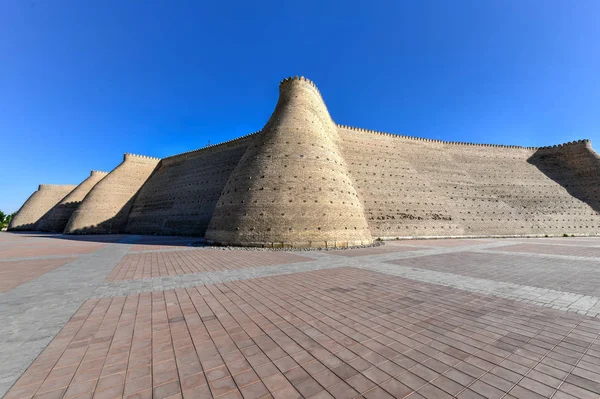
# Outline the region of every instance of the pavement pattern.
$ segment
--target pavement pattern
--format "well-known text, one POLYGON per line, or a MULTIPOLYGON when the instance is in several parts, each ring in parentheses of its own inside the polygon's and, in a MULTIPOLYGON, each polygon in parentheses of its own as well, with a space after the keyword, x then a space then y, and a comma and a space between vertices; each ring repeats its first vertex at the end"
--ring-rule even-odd
POLYGON ((198 238, 122 235, 90 236, 1 233, 0 242, 0 395, 7 399, 98 398, 406 398, 599 398, 600 386, 600 238, 406 240, 386 242, 384 246, 338 251, 254 251, 199 248, 188 246, 198 238))

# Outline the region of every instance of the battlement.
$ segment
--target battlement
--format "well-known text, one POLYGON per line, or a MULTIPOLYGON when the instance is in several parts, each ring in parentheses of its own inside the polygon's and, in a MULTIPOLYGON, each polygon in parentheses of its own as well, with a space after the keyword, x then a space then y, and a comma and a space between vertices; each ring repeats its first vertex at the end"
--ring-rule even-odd
POLYGON ((293 77, 289 77, 282 80, 279 85, 280 93, 282 93, 287 90, 288 90, 296 84, 302 84, 303 86, 308 88, 315 92, 321 100, 323 100, 320 91, 315 83, 311 80, 303 76, 299 77, 295 76, 293 77))
POLYGON ((67 185, 49 184, 40 184, 38 189, 40 190, 45 189, 52 189, 56 190, 56 189, 60 190, 71 189, 71 190, 75 188, 77 186, 75 185, 67 185))
POLYGON ((142 161, 157 162, 161 160, 161 158, 147 156, 129 153, 125 153, 123 159, 123 161, 131 160, 138 161, 142 161))
POLYGON ((106 175, 110 172, 99 171, 97 170, 92 170, 90 174, 90 176, 101 175, 106 175))
POLYGON ((588 139, 581 139, 583 140, 578 140, 570 142, 559 144, 549 146, 545 146, 537 148, 539 150, 553 150, 564 149, 583 146, 591 149, 591 141, 588 139))
POLYGON ((296 76, 290 77, 285 78, 280 81, 280 87, 288 83, 297 81, 300 82, 309 84, 311 86, 317 90, 319 90, 318 89, 315 83, 311 80, 302 76, 298 77, 296 74, 296 76))
POLYGON ((163 163, 168 163, 183 156, 187 156, 191 155, 208 153, 216 149, 219 149, 233 145, 236 145, 245 140, 260 133, 260 130, 252 133, 247 134, 234 139, 229 140, 219 143, 206 146, 201 148, 188 151, 174 155, 166 157, 162 159, 163 163))
POLYGON ((561 144, 539 147, 531 147, 512 145, 489 144, 481 143, 459 142, 448 141, 418 137, 414 136, 402 135, 377 131, 373 130, 355 127, 346 125, 336 124, 337 127, 343 129, 351 130, 363 133, 374 134, 404 139, 411 140, 448 145, 471 146, 482 147, 516 149, 535 150, 556 148, 580 144, 583 143, 591 143, 588 139, 579 140, 561 144))

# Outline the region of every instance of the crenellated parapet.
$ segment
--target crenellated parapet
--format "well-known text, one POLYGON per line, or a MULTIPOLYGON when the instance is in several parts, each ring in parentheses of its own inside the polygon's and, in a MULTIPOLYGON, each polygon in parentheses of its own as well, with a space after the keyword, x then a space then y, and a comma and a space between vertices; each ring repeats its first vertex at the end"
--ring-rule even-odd
POLYGON ((123 159, 125 161, 129 161, 127 160, 138 162, 155 163, 161 160, 160 158, 141 155, 129 153, 125 153, 123 159))
POLYGON ((338 128, 343 129, 364 133, 372 134, 389 137, 410 140, 429 143, 445 145, 470 146, 477 147, 502 148, 513 149, 538 150, 538 147, 530 147, 511 145, 490 144, 480 143, 461 142, 447 141, 435 139, 424 138, 413 136, 394 134, 350 126, 346 125, 336 124, 338 128))
POLYGON ((535 149, 539 150, 546 151, 560 150, 584 147, 588 147, 591 148, 591 141, 588 139, 581 139, 583 140, 578 140, 565 143, 548 146, 543 146, 535 149))
POLYGON ((303 76, 297 77, 299 76, 295 76, 293 77, 289 77, 285 78, 281 81, 280 82, 280 90, 283 89, 291 84, 296 83, 300 83, 305 84, 313 90, 319 97, 322 101, 322 96, 316 84, 311 80, 303 76))
POLYGON ((479 143, 461 142, 447 141, 435 139, 424 138, 413 136, 403 135, 384 132, 350 126, 346 125, 336 124, 338 128, 364 133, 373 134, 390 137, 409 140, 446 145, 471 146, 477 147, 500 148, 515 149, 536 150, 553 149, 576 145, 586 144, 591 145, 590 140, 586 139, 578 140, 570 142, 542 147, 509 145, 479 143))
POLYGON ((48 184, 40 184, 38 188, 38 190, 71 190, 75 188, 77 186, 73 185, 68 185, 48 184))
POLYGON ((181 158, 191 156, 208 154, 214 151, 223 149, 224 148, 238 146, 242 142, 250 140, 257 135, 261 131, 257 131, 240 137, 215 144, 210 145, 197 149, 188 151, 167 157, 163 158, 162 161, 163 163, 168 164, 181 158))

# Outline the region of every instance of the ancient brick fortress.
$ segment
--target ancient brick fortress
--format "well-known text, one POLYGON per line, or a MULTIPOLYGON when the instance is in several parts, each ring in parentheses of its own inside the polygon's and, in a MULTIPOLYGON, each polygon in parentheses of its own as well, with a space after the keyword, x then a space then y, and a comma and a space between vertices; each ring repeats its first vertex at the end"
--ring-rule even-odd
POLYGON ((283 247, 343 247, 367 244, 378 238, 415 237, 590 234, 600 233, 599 159, 588 140, 541 148, 447 142, 383 133, 335 124, 315 84, 307 79, 295 77, 281 81, 279 100, 271 117, 261 131, 224 143, 162 159, 126 154, 122 163, 108 174, 96 172, 78 186, 42 185, 24 204, 12 221, 9 230, 43 230, 77 234, 100 233, 175 234, 201 236, 216 243, 250 246, 283 247))

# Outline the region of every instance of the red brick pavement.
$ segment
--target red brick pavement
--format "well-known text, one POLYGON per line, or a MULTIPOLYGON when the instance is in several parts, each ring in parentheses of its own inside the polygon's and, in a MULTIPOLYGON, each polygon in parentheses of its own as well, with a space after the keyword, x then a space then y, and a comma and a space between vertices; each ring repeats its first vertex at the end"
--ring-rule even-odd
POLYGON ((61 255, 75 255, 88 254, 104 247, 107 244, 101 243, 76 243, 71 244, 67 241, 65 242, 59 241, 61 242, 52 241, 54 242, 42 243, 30 243, 9 248, 0 248, 0 259, 6 259, 24 257, 37 257, 61 255))
POLYGON ((286 252, 254 251, 225 250, 217 249, 199 249, 193 250, 131 254, 125 256, 122 260, 108 276, 106 281, 111 281, 139 279, 189 274, 204 272, 238 269, 252 267, 301 262, 310 260, 309 258, 286 252))
POLYGON ((191 242, 199 241, 200 239, 196 237, 180 237, 158 236, 142 236, 132 247, 130 251, 132 252, 143 251, 167 249, 175 249, 178 247, 188 247, 191 242))
POLYGON ((144 251, 153 251, 169 249, 177 249, 181 247, 188 247, 188 245, 183 243, 181 244, 166 244, 162 245, 158 244, 134 244, 130 250, 131 253, 139 252, 144 251))
POLYGON ((8 261, 0 262, 0 292, 6 292, 16 287, 33 279, 57 268, 75 260, 76 259, 71 257, 69 258, 61 258, 34 260, 8 261))
POLYGON ((598 398, 600 367, 600 320, 507 300, 414 281, 363 270, 340 268, 169 291, 87 301, 17 382, 4 399, 32 398, 198 398, 210 397, 227 398, 346 398, 362 396, 366 398, 442 398, 456 396, 461 398, 508 397, 598 398))

